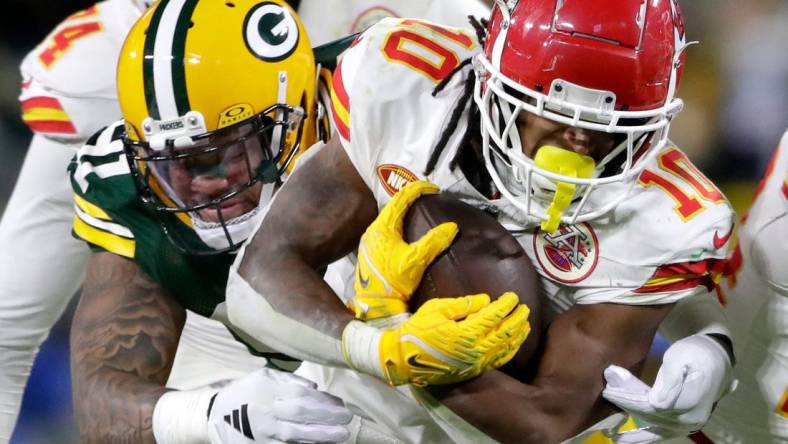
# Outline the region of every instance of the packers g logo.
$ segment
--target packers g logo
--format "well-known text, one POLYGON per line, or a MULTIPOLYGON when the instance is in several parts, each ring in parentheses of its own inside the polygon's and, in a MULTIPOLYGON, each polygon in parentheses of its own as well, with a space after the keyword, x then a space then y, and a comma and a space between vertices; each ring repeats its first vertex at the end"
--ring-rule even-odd
POLYGON ((299 30, 296 20, 287 9, 275 3, 269 2, 264 2, 257 5, 250 10, 244 21, 244 38, 247 48, 257 57, 265 61, 274 62, 284 59, 294 52, 299 41, 299 30))

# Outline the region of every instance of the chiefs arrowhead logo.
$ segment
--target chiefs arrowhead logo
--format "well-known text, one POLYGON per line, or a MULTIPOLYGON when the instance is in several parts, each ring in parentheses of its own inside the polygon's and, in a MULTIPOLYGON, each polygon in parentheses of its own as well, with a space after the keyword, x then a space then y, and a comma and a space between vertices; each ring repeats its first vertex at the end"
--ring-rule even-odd
POLYGON ((407 183, 417 181, 418 177, 413 173, 407 169, 401 166, 393 164, 386 164, 378 166, 377 173, 382 184, 387 193, 392 196, 407 184, 407 183))
POLYGON ((534 252, 538 263, 546 274, 557 281, 565 283, 574 283, 582 281, 592 273, 596 266, 599 255, 599 243, 593 228, 587 223, 582 223, 575 225, 562 225, 556 233, 547 233, 540 230, 535 233, 533 237, 534 252))

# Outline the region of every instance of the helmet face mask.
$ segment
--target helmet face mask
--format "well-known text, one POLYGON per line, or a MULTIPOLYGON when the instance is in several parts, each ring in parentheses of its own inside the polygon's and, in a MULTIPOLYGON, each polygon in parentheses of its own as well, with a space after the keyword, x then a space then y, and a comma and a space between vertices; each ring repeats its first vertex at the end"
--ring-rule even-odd
POLYGON ((312 111, 315 107, 316 68, 309 43, 300 21, 284 2, 277 0, 264 1, 238 0, 232 3, 188 1, 157 3, 132 29, 122 51, 118 69, 119 97, 126 125, 124 145, 142 200, 165 220, 165 228, 176 246, 190 254, 211 254, 234 250, 250 235, 262 215, 261 211, 292 167, 298 155, 315 142, 316 125, 312 111))
POLYGON ((134 141, 126 137, 124 142, 132 157, 135 169, 144 182, 143 188, 149 190, 143 195, 157 210, 171 212, 195 212, 206 222, 217 222, 221 219, 228 220, 240 215, 233 212, 222 214, 223 204, 258 184, 279 184, 282 176, 300 147, 298 140, 290 151, 287 144, 290 133, 297 138, 301 128, 303 111, 285 106, 275 106, 251 119, 223 129, 191 138, 187 146, 176 146, 175 140, 168 139, 163 148, 152 148, 150 143, 134 141), (157 197, 154 188, 165 194, 166 198, 157 197), (208 216, 204 209, 211 209, 217 215, 208 216), (281 114, 280 120, 274 121, 275 114, 281 114))
POLYGON ((572 203, 561 216, 561 222, 570 224, 599 217, 620 203, 648 160, 666 145, 669 124, 682 107, 682 102, 673 96, 679 81, 682 51, 686 45, 679 30, 678 12, 671 0, 627 1, 634 10, 623 15, 595 13, 595 9, 616 8, 615 4, 598 5, 572 0, 549 2, 522 0, 510 8, 499 2, 490 22, 485 51, 473 61, 478 79, 473 95, 482 119, 483 155, 486 167, 501 194, 523 212, 528 222, 537 223, 547 220, 546 208, 557 185, 563 183, 573 186, 572 203), (613 135, 614 146, 608 154, 597 159, 591 177, 573 177, 542 167, 531 157, 524 155, 518 118, 522 121, 521 113, 529 113, 564 126, 613 135), (586 31, 602 29, 602 35, 589 35, 567 29, 586 31), (622 33, 620 29, 628 29, 632 35, 622 33))
POLYGON ((300 140, 296 140, 290 151, 287 142, 290 136, 300 138, 303 122, 303 110, 277 105, 248 120, 214 132, 194 137, 189 146, 176 147, 173 139, 168 139, 163 148, 152 148, 148 142, 136 142, 126 137, 124 141, 143 201, 157 211, 187 215, 193 228, 204 242, 220 251, 226 248, 233 249, 248 236, 246 229, 237 229, 257 215, 264 188, 270 196, 281 183, 281 178, 300 149, 300 140))

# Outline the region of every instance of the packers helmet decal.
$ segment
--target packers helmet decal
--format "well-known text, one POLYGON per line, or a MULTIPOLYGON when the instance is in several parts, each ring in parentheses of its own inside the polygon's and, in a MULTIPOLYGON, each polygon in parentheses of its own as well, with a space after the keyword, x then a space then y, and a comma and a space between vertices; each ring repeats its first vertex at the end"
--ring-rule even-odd
POLYGON ((199 0, 163 0, 151 18, 144 46, 143 72, 145 95, 150 117, 157 120, 176 119, 190 111, 190 107, 186 84, 185 65, 182 61, 185 53, 187 31, 192 24, 191 17, 199 0), (172 55, 162 58, 161 54, 172 55))
POLYGON ((293 53, 298 45, 300 36, 298 24, 288 10, 277 3, 269 2, 263 2, 251 9, 244 20, 244 40, 248 49, 257 57, 266 61, 273 62, 285 59, 293 53))

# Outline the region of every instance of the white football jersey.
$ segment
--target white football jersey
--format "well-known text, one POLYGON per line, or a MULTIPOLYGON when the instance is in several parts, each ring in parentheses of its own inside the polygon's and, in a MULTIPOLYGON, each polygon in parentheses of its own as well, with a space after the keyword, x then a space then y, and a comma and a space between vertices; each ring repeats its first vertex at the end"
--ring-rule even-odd
POLYGON ((392 1, 370 0, 302 0, 298 13, 306 28, 312 45, 317 46, 366 29, 378 21, 387 17, 417 17, 457 27, 470 27, 467 15, 474 15, 477 19, 489 17, 490 8, 480 0, 402 0, 392 1))
MULTIPOLYGON (((485 199, 457 169, 448 168, 457 150, 463 129, 452 135, 432 174, 424 175, 425 166, 463 90, 466 72, 458 73, 438 95, 432 96, 436 84, 463 61, 481 50, 472 32, 411 19, 385 19, 366 31, 344 55, 334 75, 332 114, 346 153, 382 208, 396 191, 410 181, 421 179, 438 184, 443 192, 498 215, 499 221, 517 237, 540 275, 545 300, 554 313, 563 312, 574 304, 612 303, 631 304, 666 304, 690 297, 714 297, 710 292, 720 275, 732 230, 734 215, 727 201, 675 146, 670 145, 650 161, 645 174, 626 199, 604 218, 572 226, 565 226, 553 235, 522 224, 523 217, 507 201, 485 199)), ((368 377, 364 385, 366 392, 350 398, 357 404, 369 398, 369 405, 361 405, 361 411, 372 412, 385 397, 387 411, 408 411, 391 407, 408 396, 368 377)), ((324 378, 322 385, 342 397, 344 370, 324 368, 314 379, 324 378)), ((433 421, 419 424, 436 437, 449 432, 452 440, 474 442, 478 439, 452 430, 441 431, 433 421)), ((352 281, 330 282, 344 300, 352 289, 352 281)), ((348 261, 333 266, 341 270, 333 275, 347 276, 354 266, 348 261)), ((412 411, 404 420, 420 420, 419 412, 412 411)), ((463 115, 457 128, 464 129, 468 119, 463 115)), ((379 421, 393 420, 372 416, 379 421)))
POLYGON ((70 16, 61 23, 34 49, 24 59, 20 68, 22 75, 22 90, 19 98, 23 114, 23 120, 33 132, 61 142, 72 143, 81 143, 109 122, 119 119, 121 114, 117 99, 115 74, 117 58, 127 33, 140 14, 130 0, 107 0, 70 16))
POLYGON ((726 309, 737 354, 737 364, 733 371, 739 380, 739 387, 720 401, 712 418, 704 430, 716 443, 788 443, 788 132, 786 132, 758 189, 753 205, 744 217, 739 236, 739 242, 731 260, 734 275, 720 284, 727 297, 726 309))

